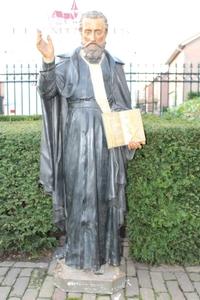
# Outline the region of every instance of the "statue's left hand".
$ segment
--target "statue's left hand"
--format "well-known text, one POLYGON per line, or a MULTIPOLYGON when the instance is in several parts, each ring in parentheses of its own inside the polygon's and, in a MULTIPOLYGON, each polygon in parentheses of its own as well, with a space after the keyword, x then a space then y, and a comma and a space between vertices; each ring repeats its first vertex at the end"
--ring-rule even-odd
POLYGON ((142 142, 138 142, 130 141, 128 145, 128 149, 131 150, 141 149, 142 147, 143 144, 144 146, 144 142, 140 141, 142 142))

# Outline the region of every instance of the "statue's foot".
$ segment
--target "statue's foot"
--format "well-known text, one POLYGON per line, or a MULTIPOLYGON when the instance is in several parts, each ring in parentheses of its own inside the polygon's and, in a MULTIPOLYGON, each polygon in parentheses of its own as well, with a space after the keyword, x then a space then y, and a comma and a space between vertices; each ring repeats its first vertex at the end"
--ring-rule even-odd
POLYGON ((103 275, 105 271, 105 267, 103 264, 100 268, 100 269, 94 271, 94 274, 97 275, 103 275))
POLYGON ((65 254, 66 250, 65 251, 65 246, 61 247, 58 247, 55 251, 53 255, 53 258, 57 259, 57 260, 65 258, 65 254))

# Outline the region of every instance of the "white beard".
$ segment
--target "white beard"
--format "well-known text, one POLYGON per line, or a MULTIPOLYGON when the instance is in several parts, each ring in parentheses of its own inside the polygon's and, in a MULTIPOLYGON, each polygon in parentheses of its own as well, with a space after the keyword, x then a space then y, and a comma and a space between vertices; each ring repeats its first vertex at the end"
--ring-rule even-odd
POLYGON ((105 43, 101 45, 97 45, 96 43, 89 43, 83 46, 83 50, 84 58, 90 63, 99 63, 102 57, 102 55, 104 52, 105 47, 105 43))

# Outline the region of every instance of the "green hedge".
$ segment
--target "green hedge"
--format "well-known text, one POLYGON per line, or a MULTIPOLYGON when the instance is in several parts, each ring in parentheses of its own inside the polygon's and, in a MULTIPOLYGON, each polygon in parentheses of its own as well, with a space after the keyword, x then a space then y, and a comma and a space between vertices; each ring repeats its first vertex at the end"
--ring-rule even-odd
POLYGON ((40 249, 49 248, 55 245, 56 240, 53 233, 55 229, 52 223, 51 197, 44 194, 43 190, 38 186, 40 141, 41 121, 27 121, 19 122, 16 117, 14 122, 0 122, 0 253, 7 253, 15 251, 29 252, 33 253, 40 249))
POLYGON ((142 150, 136 152, 135 159, 129 163, 128 172, 128 186, 127 190, 129 210, 127 221, 131 255, 138 261, 153 263, 165 263, 196 264, 200 263, 200 141, 200 126, 198 122, 191 122, 171 120, 170 122, 156 117, 144 120, 147 139, 147 143, 142 150))
POLYGON ((10 121, 8 122, 19 121, 31 121, 40 120, 42 119, 41 115, 24 115, 20 116, 16 115, 0 115, 0 122, 5 122, 10 121))
MULTIPOLYGON (((142 150, 137 151, 134 159, 128 164, 128 176, 127 195, 129 211, 127 217, 127 225, 131 255, 135 260, 150 263, 166 263, 195 264, 200 262, 200 139, 200 125, 196 122, 177 121, 173 120, 168 121, 157 117, 145 117, 144 121, 147 143, 142 150)), ((56 229, 52 222, 52 214, 51 197, 47 196, 38 185, 40 140, 41 120, 14 122, 0 122, 0 129, 0 252, 18 251, 31 252, 54 246, 56 242, 55 233, 56 229)))

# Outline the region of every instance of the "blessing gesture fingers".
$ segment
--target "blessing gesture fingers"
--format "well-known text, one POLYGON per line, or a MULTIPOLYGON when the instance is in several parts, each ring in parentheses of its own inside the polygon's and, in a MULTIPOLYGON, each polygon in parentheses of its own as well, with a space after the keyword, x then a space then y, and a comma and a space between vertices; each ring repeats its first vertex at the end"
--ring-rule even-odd
POLYGON ((37 48, 42 55, 44 60, 44 61, 48 63, 53 61, 54 59, 54 48, 52 40, 50 36, 48 34, 46 41, 43 38, 42 32, 39 30, 37 30, 36 45, 37 48))

